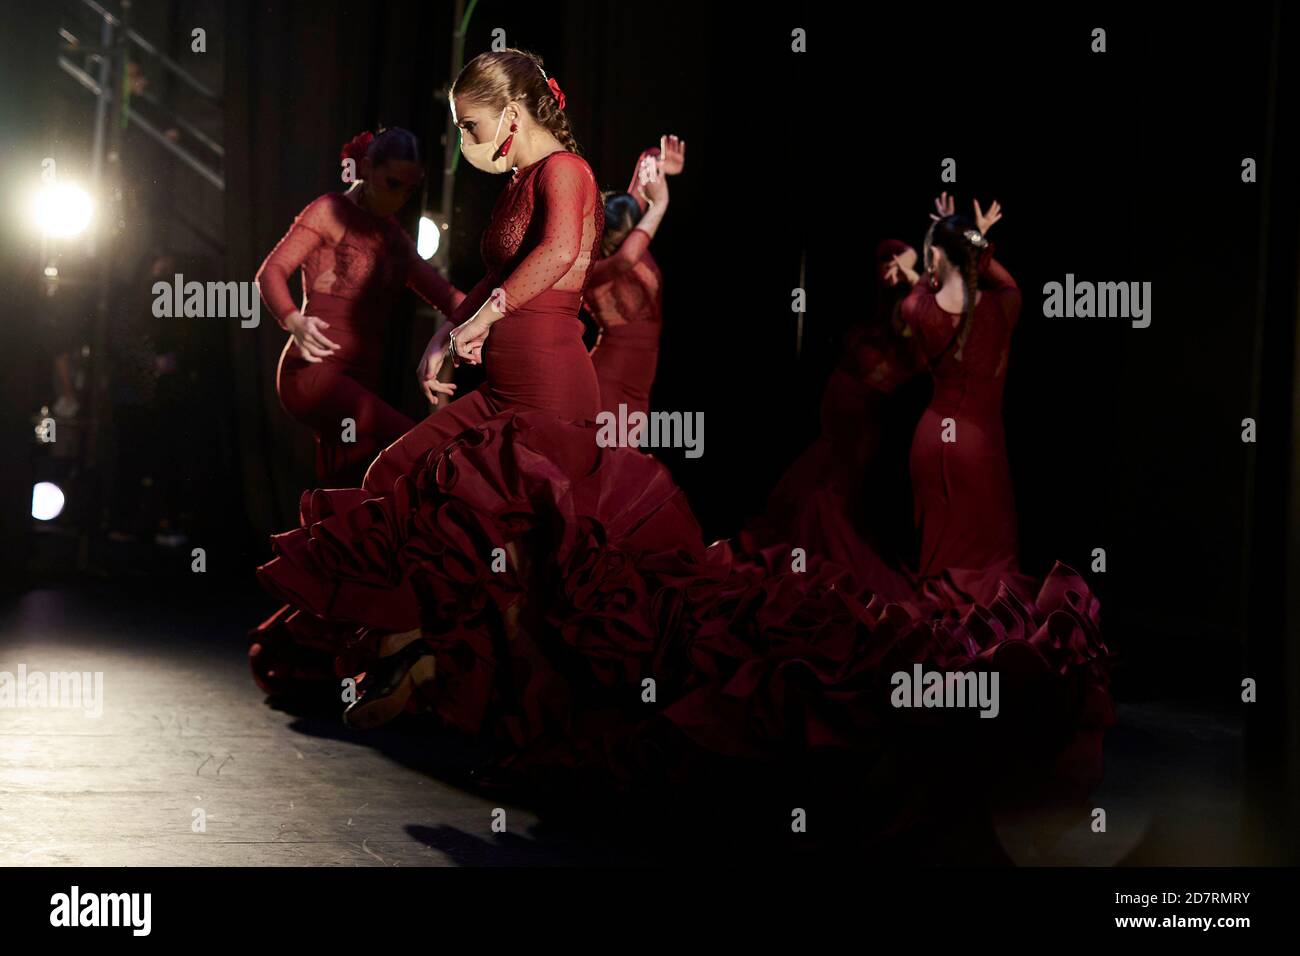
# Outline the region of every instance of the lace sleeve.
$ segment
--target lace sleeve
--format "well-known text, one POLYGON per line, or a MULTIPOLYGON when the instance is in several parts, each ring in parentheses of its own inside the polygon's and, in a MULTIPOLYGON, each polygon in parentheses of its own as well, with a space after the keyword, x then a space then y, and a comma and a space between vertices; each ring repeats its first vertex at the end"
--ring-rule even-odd
POLYGON ((568 273, 584 252, 582 245, 584 220, 593 210, 596 199, 595 182, 585 162, 574 154, 562 154, 548 161, 538 174, 537 191, 533 214, 541 223, 536 244, 501 283, 506 313, 522 307, 533 298, 551 288, 568 273))
POLYGON ((289 229, 264 260, 255 276, 263 300, 281 328, 285 328, 285 318, 299 307, 289 288, 289 277, 301 267, 311 253, 323 245, 335 245, 342 237, 343 227, 332 208, 333 196, 325 195, 312 202, 297 216, 289 229))

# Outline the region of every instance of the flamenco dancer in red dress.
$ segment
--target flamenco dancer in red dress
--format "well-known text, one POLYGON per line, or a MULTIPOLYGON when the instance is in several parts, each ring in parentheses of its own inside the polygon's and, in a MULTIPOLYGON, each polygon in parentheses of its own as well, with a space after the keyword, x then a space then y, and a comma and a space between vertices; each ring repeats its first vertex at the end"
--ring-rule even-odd
MULTIPOLYGON (((283 408, 315 432, 317 482, 326 487, 356 486, 378 452, 413 427, 414 421, 380 397, 384 327, 403 287, 409 287, 448 317, 465 297, 418 255, 413 241, 394 218, 423 177, 416 138, 406 130, 391 127, 377 134, 361 133, 343 147, 341 158, 353 162, 357 178, 347 192, 323 194, 307 206, 260 266, 257 277, 263 299, 281 327, 292 334, 280 356, 276 385, 283 408), (302 269, 302 306, 297 305, 288 285, 291 275, 302 269)), ((286 604, 251 632, 250 661, 259 685, 270 694, 294 684, 333 682, 332 648, 346 630, 286 604)), ((444 342, 451 326, 443 322, 434 342, 444 342)))
POLYGON ((649 396, 656 369, 662 319, 662 274, 648 247, 668 208, 669 192, 664 176, 680 173, 684 167, 686 141, 665 134, 659 148, 645 150, 639 158, 627 192, 604 193, 605 227, 601 245, 602 258, 594 264, 586 295, 586 307, 600 328, 600 337, 592 352, 604 410, 617 414, 621 403, 628 413, 649 411, 649 396))
MULTIPOLYGON (((383 451, 366 473, 363 488, 385 493, 434 447, 504 411, 541 411, 573 422, 593 421, 600 410, 598 380, 582 339, 583 327, 578 313, 604 224, 594 174, 577 152, 557 82, 547 79, 539 61, 524 53, 484 54, 466 66, 452 89, 452 101, 466 159, 477 168, 494 173, 514 172, 495 206, 480 247, 487 273, 464 300, 451 336, 456 346, 450 360, 483 363, 487 381, 472 393, 442 407, 383 451)), ((419 375, 429 397, 453 396, 456 385, 438 380, 441 342, 435 337, 420 364, 419 375)))
POLYGON ((499 749, 491 769, 498 784, 593 797, 697 780, 720 767, 784 768, 776 779, 802 783, 790 766, 832 755, 872 781, 946 780, 970 790, 972 779, 1026 764, 1051 777, 1094 779, 1097 701, 1107 702, 1103 658, 1086 589, 1065 584, 1034 609, 1006 594, 959 619, 926 620, 882 599, 858 600, 831 565, 813 574, 738 565, 725 542, 707 546, 681 491, 654 457, 597 443, 595 373, 580 340, 577 309, 603 219, 593 176, 560 136, 562 96, 535 58, 514 50, 482 54, 467 66, 450 91, 467 157, 476 164, 520 163, 482 242, 490 278, 463 303, 451 347, 461 361, 484 361, 489 380, 480 390, 441 409, 379 455, 362 487, 305 493, 302 527, 273 538, 278 556, 258 570, 263 585, 299 608, 364 627, 363 638, 338 651, 338 676, 364 675, 362 696, 347 711, 352 724, 371 725, 406 710, 430 713, 441 728, 491 740, 499 749), (897 675, 918 669, 1001 676, 998 720, 980 720, 973 710, 913 709, 892 693, 897 675), (476 303, 492 285, 507 290, 499 306, 476 303))
POLYGON ((916 428, 910 455, 915 523, 921 546, 917 574, 943 604, 988 603, 1004 582, 1024 596, 1034 593, 1036 582, 1018 566, 1017 520, 1002 415, 1002 401, 1012 334, 1019 317, 1022 295, 1013 278, 995 258, 986 232, 1002 217, 996 201, 986 215, 975 202, 976 221, 952 213, 952 201, 945 193, 936 204, 942 216, 935 216, 925 243, 926 278, 914 284, 900 310, 935 384, 932 397, 916 428))

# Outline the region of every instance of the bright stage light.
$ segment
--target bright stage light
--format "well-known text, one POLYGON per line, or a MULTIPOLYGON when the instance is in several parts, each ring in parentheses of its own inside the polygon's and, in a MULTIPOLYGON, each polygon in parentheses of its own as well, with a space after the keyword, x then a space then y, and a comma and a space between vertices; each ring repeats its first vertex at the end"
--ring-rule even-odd
POLYGON ((74 237, 84 231, 90 222, 93 204, 88 192, 70 183, 53 183, 43 185, 36 194, 33 206, 34 217, 39 228, 48 236, 64 238, 74 237))
POLYGON ((39 520, 46 521, 53 520, 62 512, 65 502, 64 492, 56 485, 50 482, 39 482, 33 486, 32 509, 32 516, 39 520))
POLYGON ((440 239, 440 231, 432 219, 427 216, 422 216, 419 222, 417 237, 417 251, 421 258, 427 260, 433 257, 438 250, 440 239))

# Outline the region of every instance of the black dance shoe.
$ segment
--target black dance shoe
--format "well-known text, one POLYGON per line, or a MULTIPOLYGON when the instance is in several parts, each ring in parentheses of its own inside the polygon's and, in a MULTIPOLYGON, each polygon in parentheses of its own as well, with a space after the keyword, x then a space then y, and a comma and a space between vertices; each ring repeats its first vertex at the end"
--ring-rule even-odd
POLYGON ((435 658, 422 643, 413 640, 399 651, 381 659, 376 670, 366 675, 361 696, 346 708, 343 715, 344 722, 354 729, 370 729, 388 723, 403 713, 412 696, 421 694, 421 688, 431 689, 435 670, 435 658))

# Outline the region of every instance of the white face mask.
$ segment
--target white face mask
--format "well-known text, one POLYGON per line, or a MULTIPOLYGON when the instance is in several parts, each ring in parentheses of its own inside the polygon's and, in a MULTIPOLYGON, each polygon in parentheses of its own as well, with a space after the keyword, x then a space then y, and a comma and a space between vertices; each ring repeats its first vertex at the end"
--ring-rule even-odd
POLYGON ((512 162, 508 155, 496 155, 501 146, 495 140, 500 131, 504 116, 504 107, 492 140, 474 144, 465 144, 463 132, 461 138, 461 151, 466 160, 474 167, 484 172, 501 174, 511 170, 512 162))

